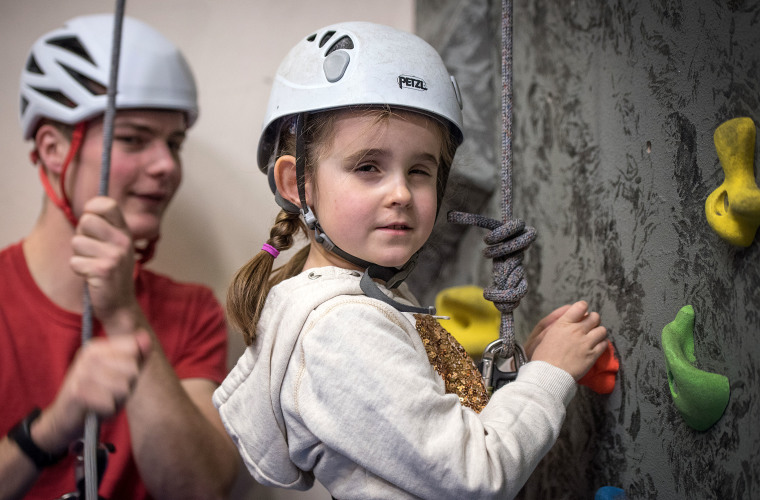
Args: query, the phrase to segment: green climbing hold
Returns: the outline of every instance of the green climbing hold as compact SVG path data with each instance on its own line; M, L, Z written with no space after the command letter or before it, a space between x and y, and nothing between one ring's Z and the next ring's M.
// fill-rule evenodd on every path
M694 312L691 305L685 305L678 313L675 320L665 326L662 331L662 348L666 359L668 381L673 399L677 408L689 426L700 431L706 430L718 421L727 407L730 392L728 378L722 375L701 370L695 367L694 340L693 334L694 322Z

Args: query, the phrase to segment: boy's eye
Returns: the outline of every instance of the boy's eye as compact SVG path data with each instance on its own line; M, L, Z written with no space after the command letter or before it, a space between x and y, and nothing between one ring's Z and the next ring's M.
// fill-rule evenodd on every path
M135 148L139 148L145 145L148 141L142 137L137 135L117 135L115 138L116 140L125 144L130 147Z
M183 144L183 140L171 140L167 142L167 144L170 150L175 154L180 152L182 148Z

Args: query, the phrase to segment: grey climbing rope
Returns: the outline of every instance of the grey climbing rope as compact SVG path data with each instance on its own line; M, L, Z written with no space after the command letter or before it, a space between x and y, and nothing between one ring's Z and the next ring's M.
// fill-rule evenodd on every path
M111 155L113 140L113 128L116 110L116 100L122 28L125 8L125 0L116 0L110 70L103 130L103 147L99 189L99 195L107 196L110 173ZM93 412L88 412L85 419L84 446L83 452L84 464L85 500L97 500L99 479L97 458L99 443L99 421L97 415ZM83 300L83 312L81 336L83 345L90 341L93 335L92 306L88 286L85 282Z
M502 44L501 65L502 91L501 95L502 119L501 207L502 221L482 216L460 212L450 212L447 217L450 222L473 225L491 230L484 240L488 246L484 252L485 257L493 259L493 285L484 291L484 297L493 302L501 314L500 339L500 353L504 358L525 357L522 349L515 342L513 311L527 292L527 285L522 264L522 252L537 238L534 228L526 226L524 222L512 218L512 0L502 0L502 15L501 30ZM525 359L516 359L515 367L525 362Z

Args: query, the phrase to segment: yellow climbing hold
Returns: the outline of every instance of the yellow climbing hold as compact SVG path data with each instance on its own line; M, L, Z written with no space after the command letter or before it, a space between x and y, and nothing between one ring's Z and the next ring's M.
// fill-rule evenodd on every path
M717 128L714 134L714 141L717 153L725 175L725 181L706 198L705 208L707 221L716 233L733 245L745 247L751 245L760 222L760 190L755 182L753 168L756 131L753 119L742 117L726 121Z
M449 320L439 319L440 324L456 338L470 356L480 357L488 344L499 337L501 314L493 303L484 298L482 287L466 286L448 288L441 291L436 297L435 304L438 315L451 317Z

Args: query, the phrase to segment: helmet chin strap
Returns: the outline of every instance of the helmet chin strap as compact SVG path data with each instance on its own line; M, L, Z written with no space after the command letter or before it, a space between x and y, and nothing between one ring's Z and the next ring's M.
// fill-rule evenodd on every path
M66 192L65 183L66 174L71 163L81 148L82 143L88 127L88 122L82 121L76 125L72 134L70 147L61 169L59 184L61 196L58 196L52 186L46 174L44 164L40 165L38 169L41 182L46 193L51 202L61 210L74 229L76 228L79 222L73 211L71 202ZM154 254L159 237L145 240L145 245L134 245L135 252L138 257L137 263L144 264L151 260ZM35 165L40 162L38 153L34 150L29 157Z
M55 192L46 174L46 166L42 163L39 168L39 175L44 189L51 202L61 210L73 227L77 227L78 219L74 214L72 209L70 200L66 193L65 180L69 166L79 151L87 129L87 122L83 121L75 125L72 135L68 152L61 167L61 171L59 175L59 180L60 198ZM39 162L39 155L35 149L31 156L32 162L36 164Z
M360 283L361 290L368 296L382 301L402 312L409 312L435 315L435 307L417 307L401 303L389 297L379 289L374 279L384 280L388 289L393 289L397 287L404 281L414 268L419 252L414 254L401 268L382 266L366 261L346 252L333 243L323 230L316 216L306 202L305 189L305 146L302 132L306 115L301 112L296 119L296 173L298 190L301 206L300 208L282 197L276 189L275 184L275 199L279 206L291 213L301 213L308 228L314 231L316 242L320 244L328 251L353 264L365 270ZM270 185L273 185L273 169L270 168Z

